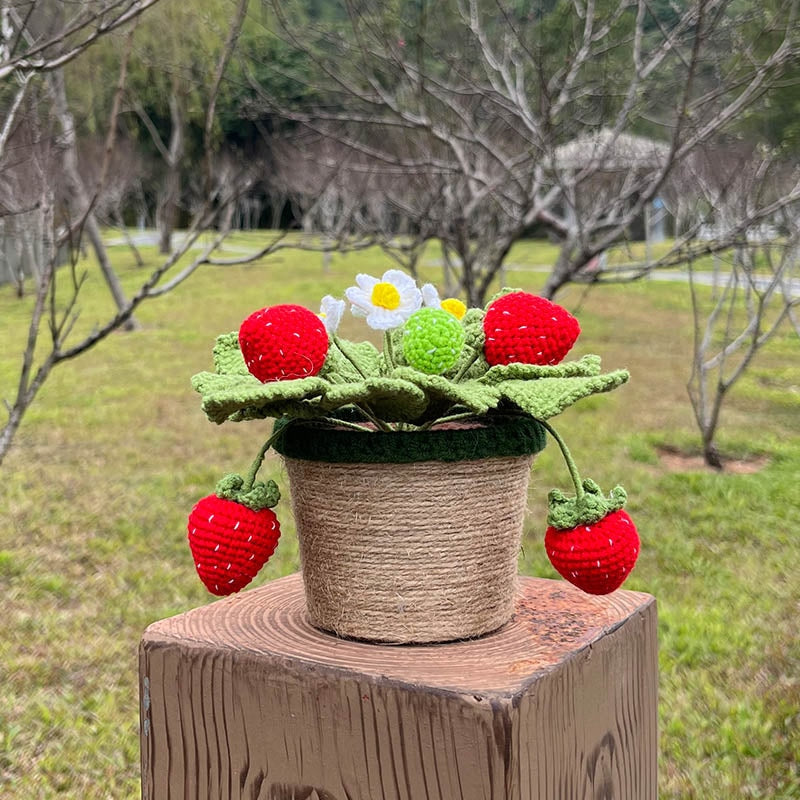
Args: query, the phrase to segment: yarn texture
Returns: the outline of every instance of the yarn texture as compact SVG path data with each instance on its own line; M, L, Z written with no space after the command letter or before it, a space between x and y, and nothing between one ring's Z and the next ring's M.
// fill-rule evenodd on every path
M222 596L237 592L249 584L273 553L280 535L280 527L276 516L270 507L255 511L232 500L209 495L198 502L189 514L188 525L188 541L198 575L208 591L215 595Z
M273 441L273 448L286 458L333 463L387 463L404 464L423 461L468 461L500 457L515 457L532 455L542 450L546 443L545 431L536 420L519 417L499 417L480 423L455 423L445 428L408 432L362 432L339 428L323 423L278 421L275 426L276 435Z
M403 352L408 365L427 374L441 374L454 365L458 359L464 340L464 332L459 320L452 314L445 310L430 308L423 308L413 314L404 327Z
M572 348L580 332L579 322L562 307L544 298L524 292L510 292L489 303L483 325L485 334L485 357L490 365L519 362L530 364L558 364Z
M202 395L202 407L209 419L216 423L286 416L303 419L326 417L347 406L369 406L379 418L391 422L423 423L442 415L441 408L458 407L482 417L494 410L515 409L538 419L546 419L557 415L584 397L613 390L630 379L626 369L600 374L600 357L588 355L577 361L551 365L481 365L479 356L466 354L452 369L465 371L459 382L450 375L429 375L409 366L387 366L378 350L367 341L358 344L341 342L331 347L322 370L317 376L263 383L248 372L242 373L243 360L236 333L219 336L214 349L215 372L201 372L192 377L192 386ZM476 340L476 319L471 309L462 321L467 339Z
M596 594L607 594L617 589L629 575L637 560L640 547L640 540L633 522L625 510L619 509L590 524L582 524L573 529L563 530L550 526L545 533L545 548L549 559L561 576L587 593Z
M250 315L241 325L238 338L244 361L249 371L261 382L284 381L316 375L322 368L328 348L328 334L320 317L300 305L284 304L262 309Z
M297 527L308 614L313 625L342 636L386 642L434 642L475 637L497 629L510 619L513 609L518 559L526 504L531 456L455 462L426 461L410 464L347 464L285 459Z

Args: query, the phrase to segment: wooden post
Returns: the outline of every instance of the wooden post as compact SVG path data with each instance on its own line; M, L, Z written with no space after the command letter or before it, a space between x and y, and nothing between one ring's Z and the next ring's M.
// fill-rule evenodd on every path
M649 595L622 590L603 598L585 595L564 582L522 577L514 620L499 632L474 641L428 646L382 646L342 640L317 631L306 622L301 580L297 574L149 626L140 649L142 786L145 800L246 798L252 800L657 800L657 667L656 604Z

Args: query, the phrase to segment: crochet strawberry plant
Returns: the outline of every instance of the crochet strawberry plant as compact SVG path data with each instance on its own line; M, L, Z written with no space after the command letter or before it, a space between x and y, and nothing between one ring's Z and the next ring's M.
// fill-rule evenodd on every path
M191 379L209 419L216 423L274 418L283 424L306 420L336 428L351 428L364 432L414 432L462 420L489 421L516 415L534 419L556 437L575 481L576 495L572 500L554 491L550 497L550 523L545 537L548 555L558 573L588 592L602 593L616 589L632 570L640 547L634 526L621 506L622 489L604 499L591 481L581 482L564 442L547 421L586 396L610 391L629 380L625 369L602 373L599 356L586 355L575 361L563 361L581 333L579 323L566 309L543 298L518 290L504 290L483 309L467 308L456 298L441 299L430 283L418 289L415 280L398 270L389 270L380 278L359 274L342 301L326 295L318 314L301 306L286 304L259 309L242 322L239 330L219 336L213 351L214 371L201 372ZM215 594L237 591L250 581L275 548L279 527L270 509L277 497L251 502L259 490L254 477L271 442L267 441L246 480L231 481L196 506L190 518L190 544L201 580ZM383 335L383 347L341 339L337 331L348 301L353 314Z

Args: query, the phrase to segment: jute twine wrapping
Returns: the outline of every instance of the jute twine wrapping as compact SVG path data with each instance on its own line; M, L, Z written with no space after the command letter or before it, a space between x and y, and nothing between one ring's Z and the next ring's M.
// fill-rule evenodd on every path
M285 458L297 527L308 611L312 625L343 636L392 643L437 642L476 637L498 629L512 617L522 530L532 456L490 458L452 463L429 461L406 464L356 464L326 463Z

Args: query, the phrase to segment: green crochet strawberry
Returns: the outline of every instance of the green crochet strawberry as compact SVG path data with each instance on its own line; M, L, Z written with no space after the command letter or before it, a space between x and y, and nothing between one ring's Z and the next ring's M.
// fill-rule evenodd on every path
M558 490L553 490L549 496L550 513L548 517L549 526L545 535L545 547L549 559L561 576L585 592L598 595L607 594L617 589L627 579L637 560L640 548L639 536L629 515L622 508L626 498L625 490L616 486L608 498L604 498L598 485L589 479L583 482L583 497L568 498Z
M457 362L464 343L464 331L458 318L445 310L433 308L422 308L411 315L404 328L403 337L403 354L409 365L425 373L439 375L446 371Z
M188 541L198 575L208 591L215 595L222 596L237 592L249 584L273 553L280 535L280 525L272 508L280 498L275 482L256 483L249 490L244 485L244 480L238 475L228 475L219 482L214 494L201 499L190 512L188 522Z
M486 360L490 365L520 363L543 365L552 365L561 362L574 344L580 333L579 323L566 309L546 299L526 292L518 291L503 295L491 302L487 308L483 323L485 337L484 352Z
M302 306L290 304L283 304L261 309L253 313L241 324L239 332L239 345L248 370L262 382L297 379L315 375L321 370L327 354L329 343L328 334L320 317Z

